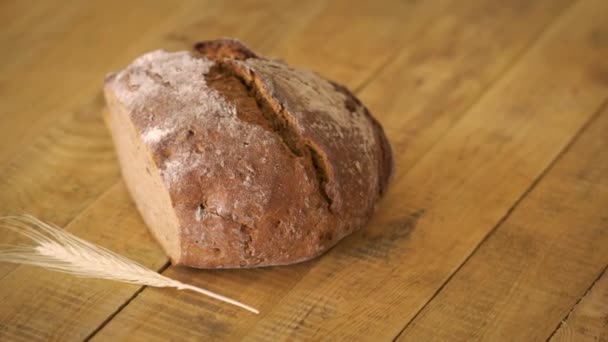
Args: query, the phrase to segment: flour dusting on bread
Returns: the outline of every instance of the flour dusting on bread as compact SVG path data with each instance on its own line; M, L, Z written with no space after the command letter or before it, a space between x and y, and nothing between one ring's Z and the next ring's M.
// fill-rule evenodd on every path
M135 120L140 121L147 120L146 130L142 132L147 142L154 143L158 142L170 133L182 128L192 120L204 120L207 116L214 114L223 117L234 118L236 111L233 105L226 102L221 95L206 86L205 76L213 66L214 62L205 58L194 58L190 52L167 52L163 50L158 50L146 54L136 59L130 66L116 74L112 81L113 90L118 98L131 112ZM171 116L160 118L155 113L159 108L159 104L163 106L162 110L172 112Z
M146 144L151 145L157 143L162 139L168 134L171 133L172 130L168 128L152 127L141 133L143 139Z
M144 141L150 148L154 148L166 139L186 130L195 122L208 121L213 116L223 119L224 123L229 120L234 125L236 111L234 105L227 103L221 95L207 86L205 76L213 66L214 62L205 58L194 58L190 52L169 52L158 50L146 54L138 58L126 69L116 74L112 81L113 90L120 101L130 110L133 121L142 129L140 133ZM200 156L186 151L174 151L162 164L162 175L167 185L172 186L179 180L180 176L202 163ZM172 113L169 115L159 115L160 111Z

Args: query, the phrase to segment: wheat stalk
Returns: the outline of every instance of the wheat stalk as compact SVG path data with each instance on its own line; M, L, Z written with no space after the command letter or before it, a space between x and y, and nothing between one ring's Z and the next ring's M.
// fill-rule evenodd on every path
M0 217L0 227L7 229L22 235L33 241L37 245L31 246L10 246L0 250L0 262L5 262L32 265L81 277L106 279L135 284L156 287L171 287L180 290L191 290L230 304L237 306L257 314L259 311L252 307L232 299L201 288L186 284L162 275L132 260L101 247L79 238L54 225L45 223L30 215Z

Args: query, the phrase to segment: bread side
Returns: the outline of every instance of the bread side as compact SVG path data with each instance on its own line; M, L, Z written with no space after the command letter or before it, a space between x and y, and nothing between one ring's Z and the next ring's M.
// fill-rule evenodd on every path
M164 186L162 179L151 154L141 138L137 128L131 123L129 110L117 99L115 94L110 88L106 87L105 95L110 114L103 117L110 130L115 144L123 178L129 192L134 200L137 207L147 225L156 239L173 262L177 262L181 257L181 242L179 238L180 226L179 221L176 215L169 195Z

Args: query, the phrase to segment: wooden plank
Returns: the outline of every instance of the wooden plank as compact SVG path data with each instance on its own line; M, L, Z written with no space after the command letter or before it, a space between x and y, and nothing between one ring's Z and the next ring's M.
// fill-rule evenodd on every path
M550 340L551 342L570 341L589 341L604 342L608 341L608 273L605 269L602 275L593 286L590 290L574 308Z
M4 194L0 194L0 208L8 213L24 210L63 225L85 208L89 207L85 212L96 212L101 225L103 215L114 215L115 209L109 203L131 203L124 191L113 190L108 196L114 197L114 201L108 200L91 203L101 191L118 178L116 165L106 131L98 117L102 99L97 98L90 104L67 116L61 117L21 153L1 168ZM82 324L72 335L61 335L66 338L77 338L91 332L102 322L101 311L108 316L121 306L116 304L127 299L122 293L98 310L83 307L99 305L97 301L85 301L80 307L56 305L48 302L61 302L63 297L73 298L71 291L75 283L70 287L52 286L56 282L64 282L64 276L40 276L29 268L10 265L0 265L0 282L4 282L3 292L9 293L16 285L24 294L39 293L36 297L19 296L13 301L7 300L2 309L4 314L0 321L22 326L30 323L38 327L38 337L56 334L54 326L63 327L54 320L72 320L76 315ZM293 46L312 40L334 44L334 39L316 36L309 38L307 25L323 26L330 32L341 30L343 22L324 19L318 24L310 20L319 13L322 18L337 16L325 11L341 11L343 6L338 3L319 12L318 3L308 2L306 6L294 7L291 17L283 15L283 22L270 20L279 9L271 7L248 16L253 23L241 20L251 9L243 6L240 21L233 26L222 26L222 21L208 20L212 17L227 18L228 22L234 17L209 10L209 18L195 14L204 9L196 2L187 10L192 16L183 16L162 38L162 45L172 48L185 48L198 39L197 32L204 31L214 36L234 35L242 37L247 41L252 41L265 45L264 38L256 38L258 33L246 28L252 26L275 33L270 48L283 39L289 39ZM350 75L351 82L368 78L386 59L386 52L410 35L387 36L384 40L374 39L366 50L377 49L375 59L363 54L353 59L370 58L367 67L357 69L342 69L343 75ZM425 25L432 13L443 7L424 5L421 11L413 10L411 15L419 15L419 19L411 21L410 27ZM378 27L380 32L399 28L397 18L387 18L376 17L372 23ZM91 240L105 242L99 235L108 236L108 231L91 229L85 231L78 229L79 235ZM404 5L399 2L395 2L385 10L398 16L404 10L418 8L419 4ZM30 309L41 305L53 307L55 315L50 317L42 312L40 316ZM141 233L145 229L140 225L121 225L120 229ZM143 239L139 248L144 250L158 248L154 242ZM26 281L34 277L44 277L45 283L30 283ZM134 222L138 220L137 212L133 210L126 220ZM281 27L292 17L297 24L292 27ZM94 286L93 291L103 291L104 282ZM123 250L124 255L138 257L138 253ZM49 286L55 290L46 298L44 293ZM27 311L22 308L26 297L30 298ZM330 70L327 63L316 70ZM340 39L353 40L347 35L339 35ZM144 261L147 265L155 267L159 265ZM127 286L131 293L136 293L132 286ZM224 9L232 13L235 9L231 7ZM299 23L303 18L308 18L306 23ZM1 238L6 242L9 238L5 235ZM89 282L82 286L91 286Z
M287 6L291 10L285 11L286 6L263 6L255 2L245 2L230 11L221 21L215 16L200 18L193 22L180 23L172 32L167 34L165 44L174 49L188 49L197 41L204 39L212 39L229 34L240 39L260 53L269 56L277 56L293 65L310 68L327 77L338 81L352 88L358 88L401 50L406 42L416 37L416 33L436 14L446 10L447 5L451 4L454 0L439 0L432 4L409 3L395 0L385 2L382 7L362 3L354 5L351 1L341 0L329 2L324 1L308 2L308 7L293 7L303 1L295 1ZM249 23L243 23L243 17L258 17ZM372 32L368 27L375 27Z
M376 78L378 73L388 62L393 60L409 43L417 38L418 32L428 25L428 19L450 10L453 0L436 0L431 4L394 1L384 1L381 6L372 2L333 1L328 4L328 9L314 19L314 25L308 25L298 32L299 40L295 43L290 40L283 40L278 44L273 52L282 59L294 65L310 68L329 78L341 82L357 92L372 79Z
M60 226L64 226L95 201L103 193L119 179L120 175L113 146L107 131L103 126L102 118L96 110L102 105L103 98L97 98L94 102L57 121L44 134L22 150L10 163L0 164L0 185L4 190L0 195L0 215L12 215L22 213L29 213ZM4 229L0 229L0 241L4 244L17 244L18 236ZM18 265L0 263L0 279Z
M334 297L351 296L353 301L370 304L363 299L370 294L359 286L371 281L376 285L390 277L372 278L375 270L389 267L389 263L399 259L391 254L399 252L391 240L406 239L408 229L414 225L420 216L415 207L402 202L407 196L391 194L383 204L393 209L379 213L374 223L367 231L345 241L325 257L296 267L302 268L303 273L293 272L292 267L233 271L193 271L171 267L165 273L183 280L237 294L246 293L250 303L263 309L261 318L227 308L223 309L204 299L194 302L189 298L162 294L153 289L146 289L98 334L100 339L120 338L126 336L132 339L176 339L197 338L235 339L251 330L266 325L260 334L270 339L284 337L273 334L286 328L301 331L319 327L324 338L333 338L323 324L341 314L347 315L351 307L334 311L335 307L322 306L324 302L332 302ZM490 32L484 41L474 34L478 23L470 19L488 13L490 5L484 3L468 3L467 7L460 4L433 19L443 34L430 28L438 38L426 43L424 38L410 43L430 55L455 38L464 47L441 64L433 58L401 61L399 66L424 70L434 67L435 73L428 73L429 85L417 98L401 97L400 104L439 100L429 95L435 90L448 95L451 91L436 79L454 78L451 89L460 93L459 102L471 103L482 89L455 80L465 77L458 73L465 65L459 62L453 64L446 61L466 59L469 46L493 45L492 40L500 35L501 49L491 49L483 63L479 58L478 72L466 70L471 81L488 85L514 57L519 54L560 8L556 2L539 3L534 7L511 8L493 12L496 26L486 26ZM310 310L305 320L289 323L274 314L273 310L287 310L287 305L296 310ZM390 128L390 117L401 119L405 105L383 112L372 109ZM402 89L400 82L411 80L384 75L382 83L389 93L394 89ZM334 277L338 277L333 284L346 282L344 292L330 292L323 286ZM405 191L408 184L401 180L392 186ZM309 338L314 339L320 337L294 334L290 339ZM421 155L429 146L423 148L406 152ZM447 107L445 112L434 115L460 115L463 113L450 113ZM342 266L350 271L346 276L339 274ZM336 334L345 333L345 328L336 326ZM374 322L386 319L383 315L370 319ZM575 127L566 126L566 132L574 133ZM396 150L398 161L405 155ZM416 32L419 37L427 37L424 32ZM383 302L379 292L374 299ZM554 138L565 131L553 132ZM513 21L513 16L519 18L516 26ZM291 297L294 292L298 294L296 301ZM598 100L598 89L592 101ZM588 108L583 107L579 109L586 114ZM307 285L306 290L301 290L302 283ZM351 275L359 280L347 280ZM381 294L393 294L392 289ZM525 180L527 185L531 181L531 177ZM361 95L366 98L367 89ZM199 329L190 329L195 324ZM428 62L429 66L420 65Z
M34 58L40 58L40 51L56 40L58 36L66 33L82 13L92 4L88 2L70 0L61 2L49 1L42 2L34 0L12 1L3 1L0 5L0 21L3 25L0 34L0 44L3 48L3 52L0 56L0 79L10 79L13 69Z
M8 163L0 164L0 187L6 190L0 195L0 214L5 215L26 212L62 225L66 224L100 195L116 182L120 175L113 147L108 133L97 110L103 106L103 98L97 97L93 102L56 121L44 134L23 148L21 152ZM9 237L6 231L2 230L0 236L5 243Z
M546 340L575 303L582 296L608 263L608 214L606 210L608 203L608 155L604 152L608 143L608 106L598 119L593 121L591 125L530 193L522 201L513 212L482 245L408 327L402 332L399 341L441 341L504 340L531 341Z
M370 228L345 241L312 267L306 276L247 333L248 338L325 339L366 337L373 340L393 338L435 292L550 163L604 100L608 84L600 75L606 71L605 48L589 42L594 32L603 32L608 26L601 13L608 9L605 1L579 3L525 56L523 60L457 123L406 175L397 180Z
M606 70L605 49L589 44L589 38L595 30L604 31L608 26L601 13L608 9L605 2L583 2L572 10L539 44L438 143L402 178L397 180L376 219L367 231L347 240L318 262L298 284L249 331L245 331L249 339L267 338L281 339L355 338L362 335L374 340L390 339L398 334L401 329L433 295L555 157L604 99L608 84L596 76ZM414 229L412 223L411 212L424 212Z
M404 152L397 160L396 177L401 177L447 132L480 97L527 49L556 15L570 5L571 1L552 2L514 1L492 2L480 1L477 5L457 3L461 8L452 9L445 17L435 21L419 34L419 39L410 43L392 64L361 94L362 99L375 113L379 113L384 121L389 122L385 127L394 150ZM487 63L491 57L492 63Z
M102 79L107 72L118 67L141 52L141 41L146 37L155 36L167 28L165 22L178 19L172 16L181 8L168 2L150 1L145 7L135 2L111 1L94 1L81 8L77 6L76 19L63 21L54 19L62 14L47 13L40 20L40 25L47 31L59 30L56 34L46 36L50 41L38 39L36 35L23 35L23 44L32 44L20 50L19 58L0 74L0 113L5 114L0 116L0 162L6 161L9 156L19 152L23 145L34 139L59 117L91 102L94 97L99 95ZM27 3L20 3L20 12L28 12ZM62 11L60 7L54 5L56 11ZM26 31L28 26L23 27Z

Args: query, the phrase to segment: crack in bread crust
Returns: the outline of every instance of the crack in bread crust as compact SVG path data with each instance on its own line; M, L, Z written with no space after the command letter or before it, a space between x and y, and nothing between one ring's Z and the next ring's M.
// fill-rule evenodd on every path
M194 50L207 58L217 60L223 58L228 58L240 60L245 60L249 58L257 58L258 56L252 51L237 40L231 39L222 39L220 40L204 41L194 44Z
M216 64L210 71L208 75L208 81L212 89L214 86L214 82L221 78L233 77L241 83L250 98L254 100L261 115L265 120L265 122L261 122L256 118L249 117L245 114L241 113L240 119L259 125L271 131L278 136L294 157L306 158L314 171L320 195L324 198L327 203L330 213L333 201L326 188L331 176L330 176L322 151L309 142L305 142L301 136L291 123L289 119L291 115L285 109L270 96L265 95L259 88L255 81L256 75L251 71L245 73L243 69L228 61L218 60Z
M332 212L332 206L333 200L328 193L326 189L326 186L329 180L328 169L323 158L316 148L311 144L307 144L306 148L310 157L312 164L315 170L315 173L320 192L323 197L327 201L330 212Z
M217 65L218 72L225 76L230 76L235 78L243 85L247 92L248 96L254 100L261 114L267 122L270 129L281 138L283 142L294 155L299 157L302 156L302 142L300 136L290 123L283 110L278 112L274 110L268 100L256 86L252 80L255 76L252 74L245 76L241 74L240 70L231 63L219 61ZM247 121L247 117L242 117L245 121Z

